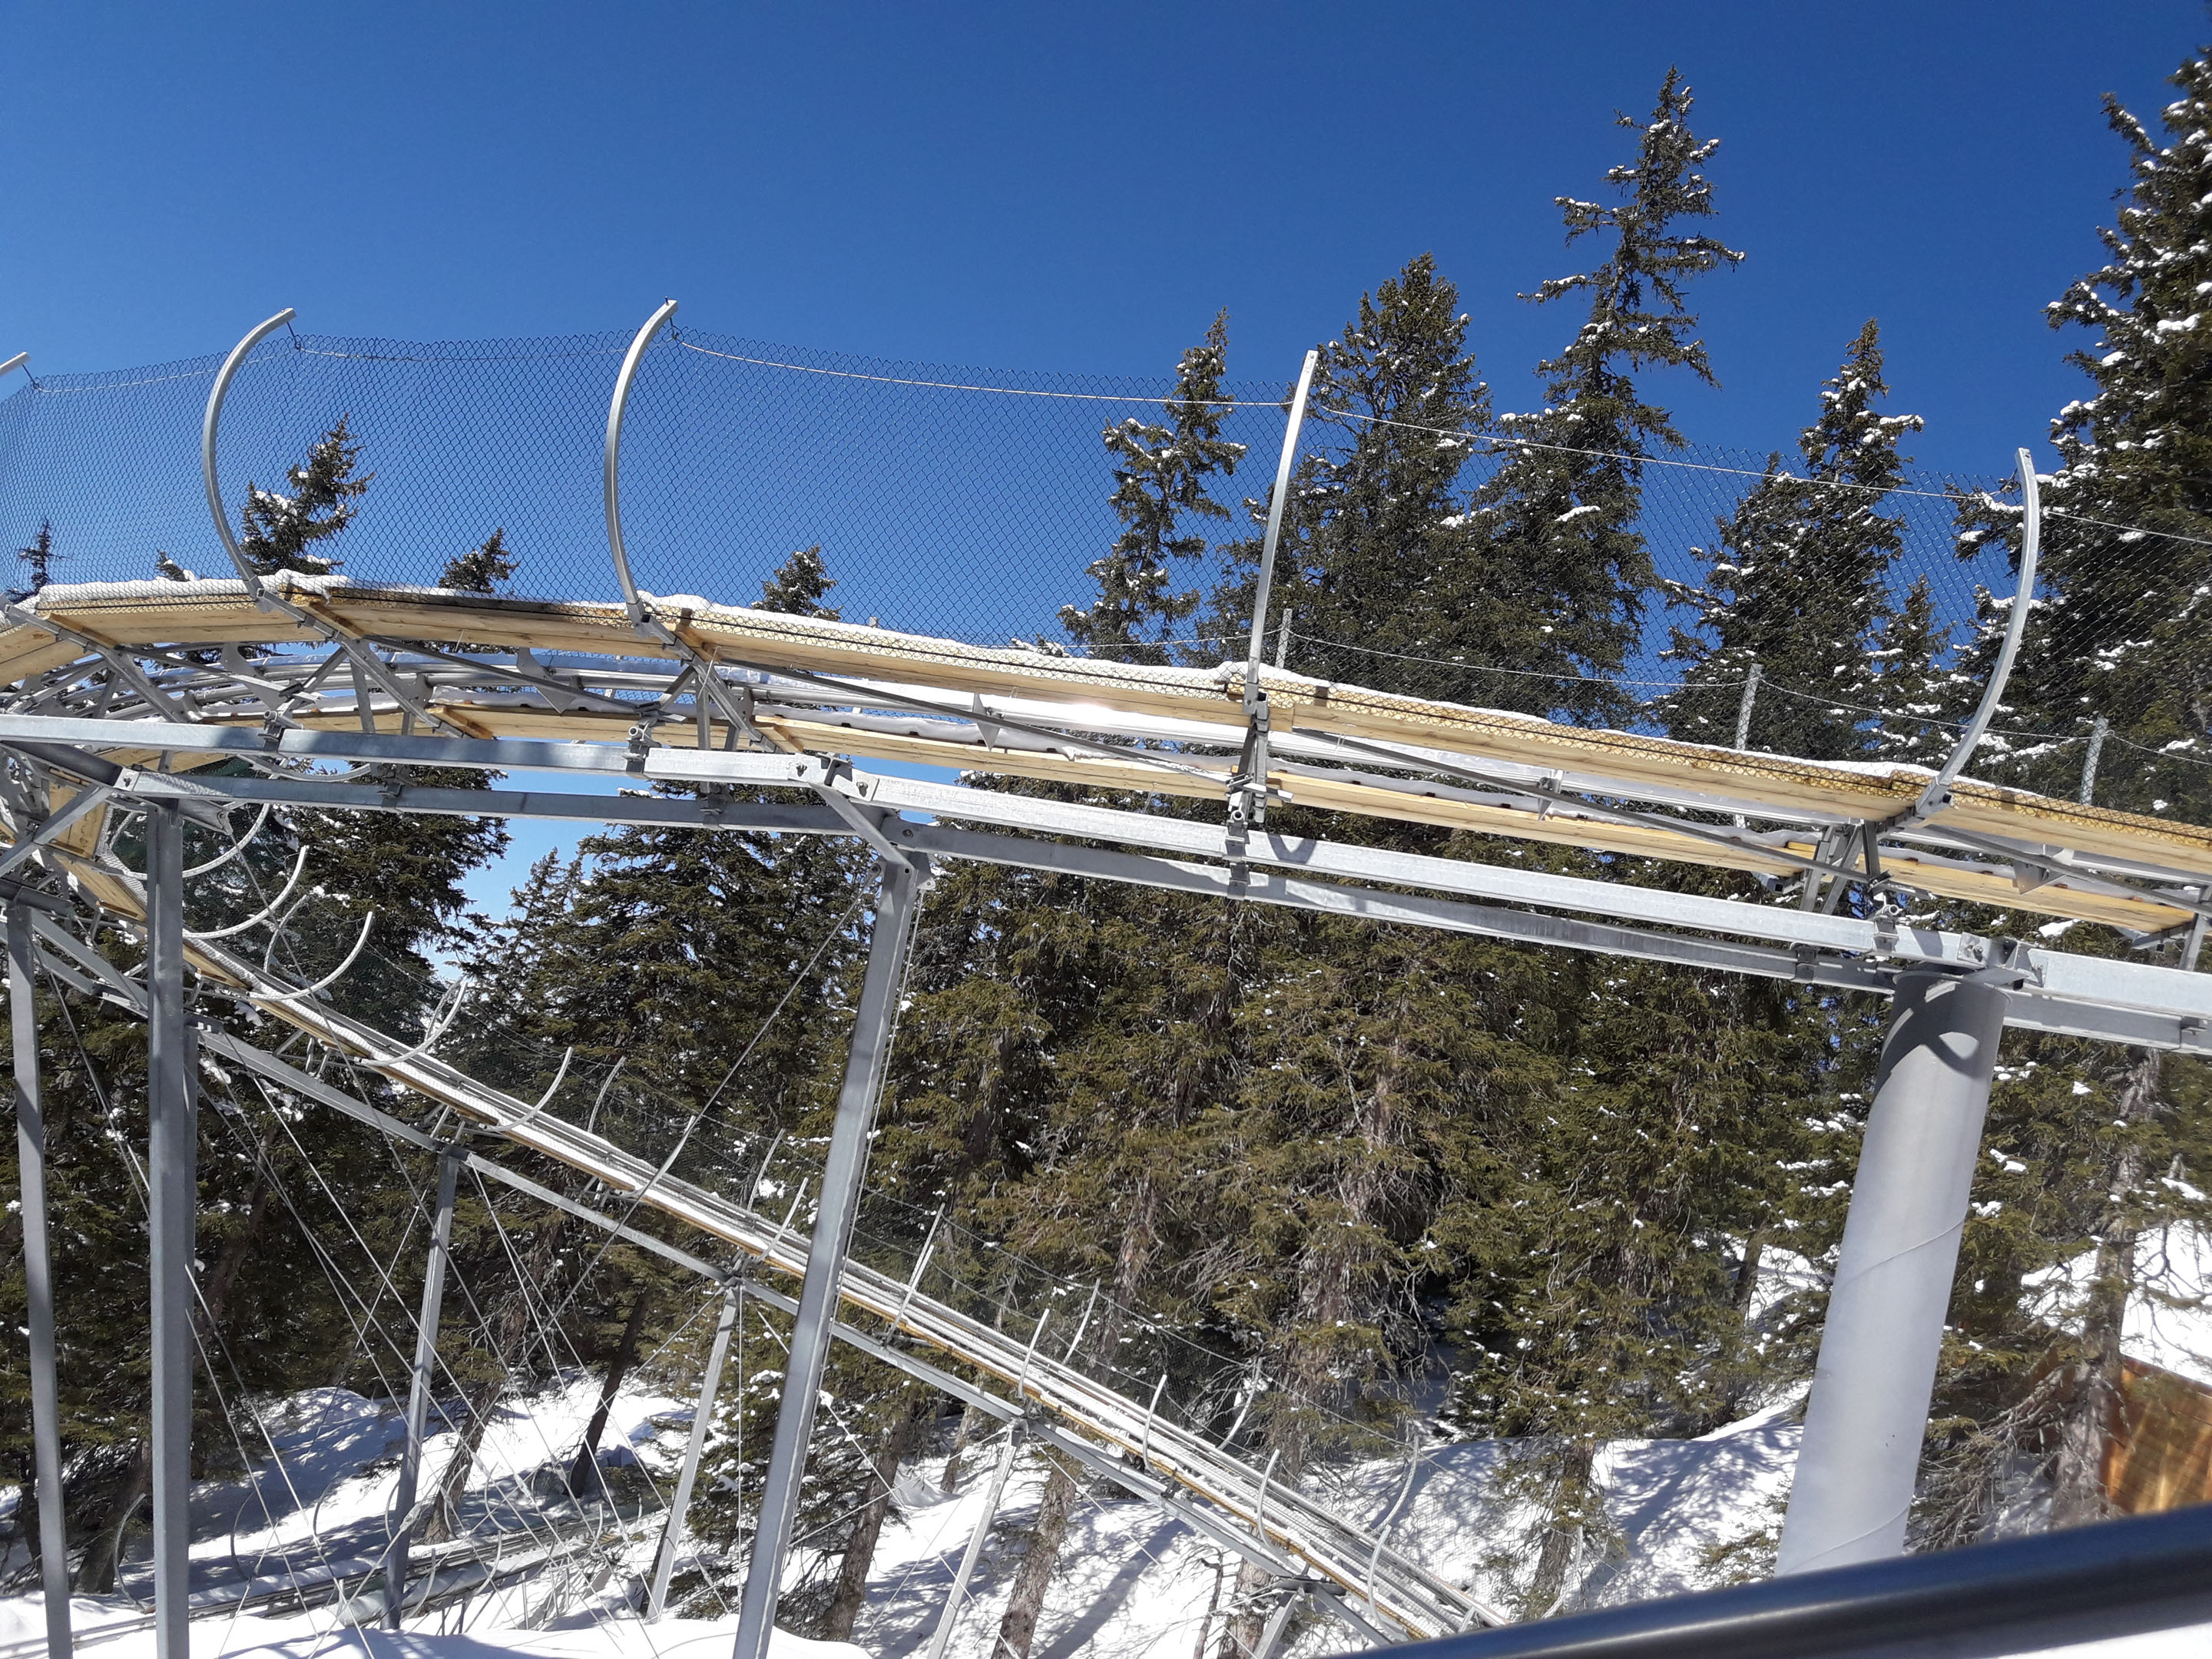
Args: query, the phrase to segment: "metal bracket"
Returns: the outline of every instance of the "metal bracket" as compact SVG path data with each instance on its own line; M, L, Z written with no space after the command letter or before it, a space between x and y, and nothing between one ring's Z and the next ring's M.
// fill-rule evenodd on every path
M234 347L217 374L204 416L202 451L203 472L209 507L220 540L228 554L247 592L258 604L264 604L261 579L243 555L230 528L218 480L217 441L221 414L233 380L256 345L266 336L293 320L296 312L289 307L256 326Z
M622 434L630 390L647 348L678 307L671 298L656 309L634 338L620 368L610 405L605 446L603 486L607 535L613 566L632 626L649 638L673 644L672 635L650 612L632 575L623 533L619 502L619 464Z
M1928 819L1949 805L1951 787L1975 750L1998 710L2032 609L2037 578L2042 516L2039 483L2030 452L2024 447L2016 451L2023 500L2022 544L2016 592L1997 658L1976 712L1949 757L1911 807L1882 826L1891 832Z

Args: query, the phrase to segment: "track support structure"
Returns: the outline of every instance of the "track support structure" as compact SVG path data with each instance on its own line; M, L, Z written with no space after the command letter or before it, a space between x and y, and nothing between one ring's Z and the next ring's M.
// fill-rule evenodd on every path
M992 1477L986 1500L957 1569L927 1652L927 1659L944 1659L987 1539L995 1521L1018 1449L1021 1428L1018 1422L1012 1426Z
M1917 970L1900 975L1835 1273L1777 1565L1785 1574L1865 1563L1902 1552L1959 1249L2008 1001L2002 986L1984 979Z
M435 1214L419 1316L400 1470L390 1514L392 1532L383 1565L385 1588L381 1622L387 1631L401 1630L409 1571L409 1559L420 1480L422 1449L434 1386L437 1342L459 1170L466 1159L466 1151L457 1144L442 1148L438 1162Z
M644 1613L648 1622L665 1614L669 1586L683 1539L686 1516L705 1444L710 1434L720 1376L735 1327L743 1312L742 1281L734 1279L724 1286L723 1305L708 1357L683 1462L666 1516Z
M156 1659L190 1659L188 1594L188 1517L195 1343L191 1316L197 1196L196 1077L184 996L182 820L176 807L149 804L145 812L149 1022L149 1188L152 1373L151 1440Z
M30 908L19 902L7 907L6 937L19 1166L41 1584L49 1659L70 1659L74 1650L70 1626L50 1237L45 1174L46 1150L35 1004L35 951Z
M884 859L871 946L829 1151L787 1362L785 1383L747 1575L732 1659L766 1659L785 1559L796 1516L820 1387L838 1305L839 1288L850 1242L927 864L894 855Z

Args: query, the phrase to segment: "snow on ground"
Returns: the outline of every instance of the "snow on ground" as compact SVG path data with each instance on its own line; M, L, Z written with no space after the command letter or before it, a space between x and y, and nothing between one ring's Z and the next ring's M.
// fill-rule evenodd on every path
M1613 1442L1598 1464L1616 1534L1585 1561L1583 1605L1615 1605L1761 1576L1768 1565L1799 1432L1786 1403L1697 1440ZM265 1426L284 1458L239 1481L206 1483L193 1494L195 1599L276 1578L288 1558L303 1572L374 1559L395 1476L398 1418L357 1395L331 1389L295 1396ZM378 1659L720 1659L734 1636L733 1610L643 1626L629 1610L625 1583L603 1577L558 1591L526 1583L428 1616L425 1630L396 1637L341 1626L331 1607L286 1617L203 1618L192 1630L196 1659L318 1659L351 1652ZM1216 1650L1238 1565L1216 1545L1140 1503L1093 1493L1078 1504L1033 1651L1034 1659L1132 1659ZM1509 1447L1474 1442L1334 1472L1315 1483L1314 1494L1386 1532L1392 1543L1486 1601L1511 1601L1514 1561L1528 1559L1533 1511L1499 1484ZM900 1475L896 1519L884 1528L854 1647L778 1636L777 1659L916 1659L927 1650L955 1570L985 1504L996 1446L971 1447L957 1493L942 1492L943 1459L917 1462ZM510 1405L491 1433L471 1514L507 1525L532 1501L532 1472L567 1461L596 1400L595 1386L580 1379ZM988 1659L1046 1474L1033 1455L1018 1465L955 1632L953 1659ZM638 1389L619 1397L603 1445L665 1470L679 1440L686 1409L668 1397ZM94 1659L152 1659L144 1607L126 1595L76 1601L76 1631ZM2069 1659L2199 1659L2212 1649L2212 1626L2060 1650ZM0 1659L30 1659L42 1630L38 1601L0 1600ZM1340 1626L1306 1623L1285 1652L1309 1659L1356 1645ZM621 1554L629 1571L642 1572L652 1549L649 1525ZM143 1596L142 1559L124 1583ZM442 1436L432 1437L428 1468L443 1462Z

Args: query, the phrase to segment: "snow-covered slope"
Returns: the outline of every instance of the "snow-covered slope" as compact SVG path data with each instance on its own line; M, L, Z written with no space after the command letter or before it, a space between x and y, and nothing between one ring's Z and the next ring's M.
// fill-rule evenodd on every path
M1600 1466L1616 1535L1583 1565L1584 1604L1607 1605L1711 1587L1765 1572L1796 1452L1797 1429L1784 1406L1693 1441L1623 1441L1607 1447ZM249 1480L207 1484L194 1493L196 1596L234 1595L245 1584L271 1582L288 1559L301 1571L373 1557L390 1493L397 1419L344 1390L317 1390L289 1401L268 1423L284 1470L269 1462ZM194 1659L310 1659L365 1647L392 1659L492 1659L507 1651L554 1659L709 1659L729 1651L732 1610L644 1626L629 1611L623 1573L598 1582L574 1583L556 1603L543 1586L523 1585L429 1615L426 1630L396 1638L343 1626L331 1607L282 1618L210 1617L194 1623ZM1078 1507L1033 1651L1034 1659L1117 1659L1217 1652L1237 1566L1216 1546L1141 1504L1094 1496ZM1346 1510L1386 1526L1395 1541L1490 1600L1510 1600L1510 1560L1524 1555L1534 1514L1500 1485L1510 1449L1477 1442L1428 1449L1413 1462L1376 1462L1328 1477L1327 1496ZM778 1659L864 1653L897 1659L926 1652L956 1565L985 1504L990 1457L971 1455L956 1494L941 1491L942 1461L921 1461L901 1475L896 1517L885 1528L854 1647L778 1638ZM564 1458L593 1402L592 1388L581 1380L514 1405L488 1439L482 1502L526 1503L532 1470ZM988 1659L1045 1474L1034 1464L1018 1467L955 1634L953 1659ZM619 1399L605 1442L663 1469L674 1453L684 1413L676 1401L640 1389ZM152 1659L143 1608L119 1597L77 1601L79 1639L96 1659ZM2203 1659L2212 1653L2212 1627L2066 1650L2081 1659ZM35 1599L0 1600L0 1659L34 1653L41 1626ZM1305 1623L1285 1650L1308 1659L1355 1645L1340 1625ZM632 1542L607 1542L625 1572L643 1571L652 1550L649 1523Z

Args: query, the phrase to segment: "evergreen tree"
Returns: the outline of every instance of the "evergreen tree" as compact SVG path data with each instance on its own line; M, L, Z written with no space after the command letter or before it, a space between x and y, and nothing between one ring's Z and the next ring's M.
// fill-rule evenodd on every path
M1493 664L1534 678L1482 677L1475 702L1617 724L1628 714L1626 695L1610 684L1638 643L1651 568L1638 524L1644 456L1681 441L1666 410L1644 398L1635 377L1648 368L1681 368L1709 385L1718 385L1684 295L1689 281L1743 258L1699 228L1715 211L1703 167L1718 145L1690 132L1691 89L1670 69L1650 121L1620 116L1619 124L1638 133L1637 157L1606 174L1624 199L1613 205L1559 198L1570 242L1591 234L1609 238L1608 257L1589 271L1545 282L1530 298L1540 304L1587 295L1589 316L1571 344L1538 368L1547 380L1547 406L1539 412L1499 416L1504 461L1474 494L1471 524L1483 547L1485 583L1513 630Z
M30 543L18 551L17 558L27 567L30 592L35 593L43 589L51 580L52 564L58 556L53 550L52 525L50 520L44 520Z
M1360 300L1356 317L1322 351L1308 416L1312 430L1342 434L1339 443L1312 448L1295 475L1276 571L1277 617L1292 617L1306 641L1292 665L1304 672L1424 695L1465 695L1469 674L1460 664L1496 661L1511 623L1484 583L1487 575L1463 525L1455 488L1478 431L1489 422L1488 394L1464 345L1468 317L1460 312L1458 291L1425 252ZM1235 637L1248 623L1261 541L1235 548L1243 573L1220 597L1217 631ZM1265 502L1252 503L1253 517L1265 519Z
M1917 416L1882 416L1874 405L1887 394L1877 323L1870 319L1851 343L1839 369L1822 387L1820 416L1799 438L1802 471L1782 470L1778 455L1720 530L1717 547L1698 551L1707 569L1701 586L1667 583L1669 602L1697 612L1697 633L1674 629L1668 656L1683 663L1686 685L1660 699L1656 711L1671 736L1723 745L1733 741L1741 683L1756 665L1764 678L1748 739L1755 749L1816 760L1860 758L1873 742L1867 711L1886 702L1885 657L1908 647L1891 642L1887 572L1903 550L1903 525L1881 511L1885 497L1904 480L1899 440L1923 424Z
M841 611L823 603L830 590L838 584L828 574L819 544L793 551L769 580L763 583L763 596L753 609L811 617L833 621L840 619Z
M2100 773L2100 799L2203 819L2212 808L2212 652L2204 647L2207 595L2212 593L2212 349L2201 325L2212 266L2212 52L2196 53L2171 78L2179 95L2161 112L2164 143L2111 97L2105 102L2108 123L2129 149L2131 180L2115 225L2100 230L2107 260L2072 284L2049 311L2052 325L2088 330L2094 338L2068 357L2093 383L2092 395L2069 404L2052 422L2061 465L2046 483L2043 638L2014 670L2018 697L2048 730L2101 713L2130 747L2107 750Z
M1176 588L1176 564L1201 557L1207 550L1206 520L1226 520L1231 514L1206 492L1206 479L1215 472L1232 476L1246 447L1219 437L1227 410L1221 395L1226 365L1226 310L1218 314L1202 343L1185 352L1178 362L1176 392L1164 406L1167 424L1127 418L1102 432L1115 481L1109 503L1124 526L1107 555L1087 567L1099 594L1087 609L1063 606L1060 619L1070 637L1090 655L1158 664L1170 660L1165 641L1200 604L1197 590Z
M507 549L502 527L495 529L479 547L449 559L441 570L437 584L441 588L493 594L515 575L520 561Z
M375 475L356 471L362 444L350 432L348 417L343 416L313 446L304 465L295 464L286 470L289 495L262 488L249 480L239 541L240 552L256 572L265 576L283 570L323 575L338 569L340 562L310 550L341 533L353 520L357 502Z
M2179 95L2161 112L2166 143L2109 97L2106 118L2129 149L2131 178L2115 224L2100 231L2107 257L2048 309L2053 326L2089 330L2091 343L2069 355L2094 388L2052 422L2061 465L2044 483L2044 554L2036 604L2005 697L2004 725L2043 737L1990 744L1977 771L2069 796L2081 772L2081 738L2098 715L2111 724L2095 788L2097 802L2202 820L2212 809L2212 663L2203 644L2205 596L2212 591L2212 365L2198 327L2212 274L2212 52L2199 51L2172 76ZM2118 1050L2052 1038L2023 1038L1992 1103L1988 1140L2002 1150L2013 1208L2033 1217L2005 1231L1970 1223L1966 1248L1980 1249L1975 1357L1948 1366L1944 1382L1963 1424L1944 1449L1936 1536L1967 1536L1989 1522L2004 1492L1997 1474L2025 1455L2049 1480L2053 1522L2065 1525L2104 1515L2103 1451L2119 1415L2126 1309L2145 1293L2144 1241L2176 1220L2204 1220L2184 1172L2208 1160L2202 1063L2147 1050ZM2058 1332L2021 1313L2028 1277L2087 1253L2087 1284L2055 1309ZM1960 504L1962 552L2003 543L2017 571L2019 513L1979 497ZM1983 678L2009 600L1984 600L1972 677ZM2068 948L2117 951L2118 944L2083 929Z

